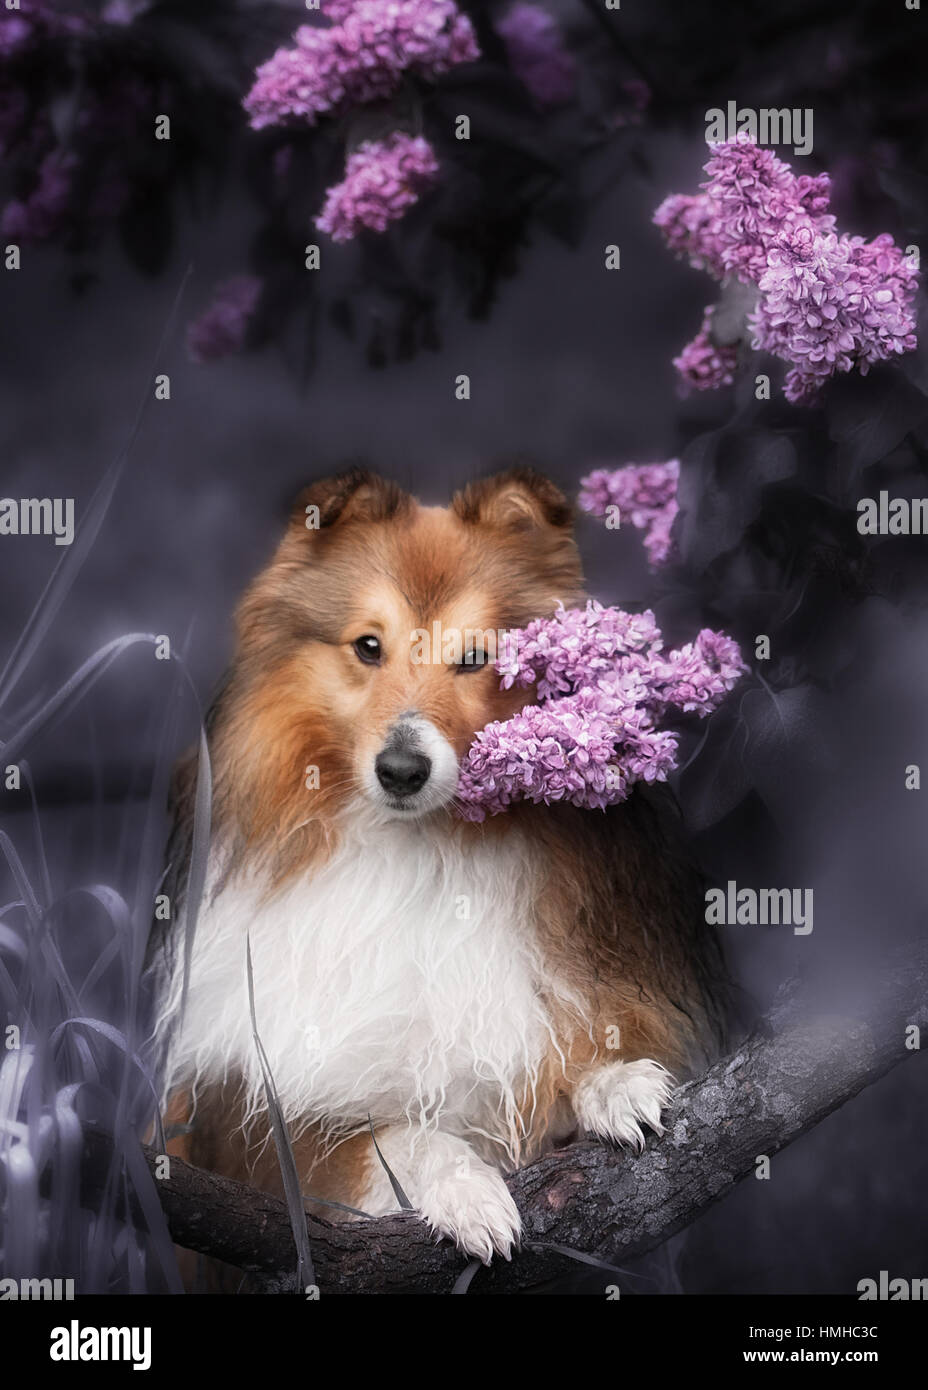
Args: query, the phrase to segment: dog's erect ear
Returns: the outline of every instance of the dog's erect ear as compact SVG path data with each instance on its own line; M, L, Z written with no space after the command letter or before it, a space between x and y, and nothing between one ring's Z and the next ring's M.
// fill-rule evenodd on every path
M346 472L317 482L304 489L294 501L291 511L291 526L294 531L310 535L350 520L383 521L393 518L411 505L411 498L398 485L364 469L355 468Z
M472 524L479 523L506 530L528 530L547 525L559 528L569 528L573 520L573 510L562 492L548 479L528 466L518 466L486 479L469 484L452 498L451 509L464 522Z

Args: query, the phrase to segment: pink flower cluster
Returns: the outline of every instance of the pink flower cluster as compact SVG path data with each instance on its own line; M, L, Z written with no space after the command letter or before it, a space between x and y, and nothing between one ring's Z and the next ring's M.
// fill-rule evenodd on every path
M671 532L678 509L676 494L679 477L679 461L674 459L662 464L630 465L617 469L596 469L581 481L581 489L578 500L581 508L594 516L605 516L610 505L618 506L621 519L629 519L634 527L645 531L644 543L651 565L656 567L666 561L672 549Z
M496 23L495 28L503 40L510 66L540 107L552 107L570 102L576 89L577 75L575 60L565 48L560 28L554 18L544 9L534 4L517 3Z
M496 665L505 688L535 685L540 704L528 705L512 719L492 723L478 733L463 762L457 791L462 816L477 821L498 813L517 800L550 803L565 801L580 807L598 809L624 801L636 782L663 781L676 765L677 736L657 726L671 708L705 717L714 710L747 669L734 640L707 629L683 649L667 652L651 611L636 615L590 601L585 609L559 610L553 618L535 620L524 629L510 634Z
M732 277L758 288L760 299L747 321L755 347L777 354L791 365L783 388L789 401L811 403L828 376L857 369L864 375L872 364L914 349L917 344L913 304L918 275L887 233L870 242L835 232L835 218L829 211L829 175L798 176L774 154L743 137L717 145L706 166L707 180L700 195L670 195L653 215L671 250L720 281ZM712 346L710 310L700 333L674 362L689 385L701 388L729 383L735 366L735 349Z
M672 361L687 388L698 390L716 389L734 382L737 365L738 351L736 346L724 346L714 344L711 337L713 306L708 306L704 311L704 318L700 332Z
M249 323L260 297L262 282L256 277L241 275L229 279L218 286L212 303L200 317L187 327L187 349L192 360L201 365L240 351L244 344Z
M256 81L244 101L253 129L297 120L313 125L320 115L337 114L352 106L389 98L397 89L406 71L431 80L455 66L481 56L469 17L461 14L453 0L336 0L326 5L326 14L336 21L330 28L300 26L294 35L296 47L280 49L256 71Z
M917 348L916 325L912 308L918 277L887 233L868 243L862 238L817 233L806 226L783 236L769 254L768 265L758 282L762 297L752 320L756 346L793 362L783 387L788 400L800 403L812 402L829 376L857 368L864 376L872 364Z
M258 69L255 82L244 103L254 129L299 121L313 126L321 115L338 115L355 106L391 98L407 73L433 80L455 66L481 57L470 19L460 12L453 0L328 0L324 11L333 24L327 28L300 26L294 35L296 47L282 49ZM365 142L348 158L344 180L328 189L316 226L339 242L355 238L363 226L381 232L411 205L439 171L434 152L424 137L395 133L385 139Z
M402 217L407 208L416 202L420 192L434 180L439 167L432 148L424 138L394 132L387 140L363 142L347 160L345 181L328 189L322 212L316 220L317 227L339 243L353 239L363 227L382 233L389 223Z

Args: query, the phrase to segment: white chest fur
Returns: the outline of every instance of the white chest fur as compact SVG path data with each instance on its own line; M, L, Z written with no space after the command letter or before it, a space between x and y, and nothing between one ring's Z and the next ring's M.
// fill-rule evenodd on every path
M170 1046L170 1084L216 1081L240 1072L253 1112L264 1107L263 1087L252 1035L245 980L245 941L250 935L258 1029L288 1122L296 1128L320 1121L336 1136L355 1131L371 1115L378 1123L407 1119L415 1126L444 1128L470 1138L483 1133L502 1158L516 1149L517 1119L552 1040L545 995L558 990L546 976L534 933L532 904L537 888L537 863L529 843L516 831L483 839L440 824L390 822L350 833L328 865L267 900L260 882L240 877L218 894L200 914L193 953L186 1025ZM173 980L165 1015L177 1008L180 978Z

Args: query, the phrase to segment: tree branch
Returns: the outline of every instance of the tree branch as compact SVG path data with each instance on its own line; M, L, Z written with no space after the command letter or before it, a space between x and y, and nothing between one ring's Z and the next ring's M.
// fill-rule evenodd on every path
M870 1000L846 1012L810 1015L794 988L739 1050L678 1091L665 1115L665 1133L637 1157L586 1141L551 1153L507 1179L524 1221L525 1247L511 1260L477 1273L471 1292L513 1293L565 1272L566 1257L530 1243L561 1244L617 1263L653 1249L685 1227L753 1170L759 1154L773 1155L908 1056L906 1027L928 1027L928 944L920 943L891 957ZM155 1181L172 1235L178 1244L223 1260L253 1274L268 1291L292 1289L295 1257L287 1207L280 1199L172 1158L170 1178ZM399 1213L379 1219L334 1225L307 1217L316 1275L322 1293L447 1293L464 1267L466 1259L445 1241L438 1245L415 1214ZM111 1141L99 1134L88 1134L82 1199L93 1202L112 1152ZM146 1147L146 1158L153 1170L156 1154Z

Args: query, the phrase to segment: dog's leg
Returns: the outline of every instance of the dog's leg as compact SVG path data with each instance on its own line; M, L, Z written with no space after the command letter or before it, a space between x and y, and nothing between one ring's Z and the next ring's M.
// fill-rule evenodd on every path
M573 1090L572 1103L580 1128L597 1137L630 1146L640 1152L645 1142L643 1124L658 1134L662 1134L661 1113L668 1103L675 1085L673 1076L662 1064L648 1058L632 1061L616 1061L590 1070L582 1076Z
M519 1213L500 1172L480 1158L464 1139L442 1132L423 1133L398 1123L377 1130L377 1142L386 1161L411 1202L435 1233L453 1240L460 1249L488 1264L495 1253L509 1260L513 1247L518 1244L521 1226ZM367 1185L357 1204L372 1215L383 1215L397 1210L397 1200L388 1176L371 1145Z

